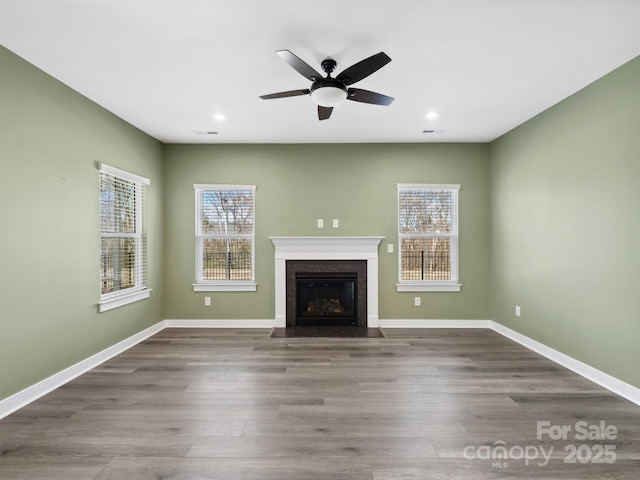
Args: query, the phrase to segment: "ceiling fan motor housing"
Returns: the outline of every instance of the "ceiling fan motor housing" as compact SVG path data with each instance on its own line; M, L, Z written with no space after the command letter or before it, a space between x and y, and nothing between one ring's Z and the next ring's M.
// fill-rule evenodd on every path
M327 58L321 62L321 67L325 73L330 76L330 75L335 69L337 65L337 63L334 59L328 58Z

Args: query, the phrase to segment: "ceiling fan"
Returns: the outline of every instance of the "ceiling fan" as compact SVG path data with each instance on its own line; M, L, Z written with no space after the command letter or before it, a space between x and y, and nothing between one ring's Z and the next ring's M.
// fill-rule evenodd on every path
M310 94L311 99L318 105L318 114L319 120L325 120L330 117L334 107L347 100L378 105L389 105L393 102L394 98L371 91L349 87L353 84L365 78L389 63L392 59L382 52L371 56L355 64L338 74L335 78L330 76L337 66L335 59L327 58L321 62L321 68L326 74L325 78L305 62L288 50L278 50L276 53L295 70L313 83L309 89L293 90L259 96L264 100L306 95Z

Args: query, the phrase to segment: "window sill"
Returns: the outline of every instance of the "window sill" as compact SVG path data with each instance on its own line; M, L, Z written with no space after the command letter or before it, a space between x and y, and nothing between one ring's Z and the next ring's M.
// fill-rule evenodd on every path
M397 285L397 292L460 292L462 284L440 284L434 283L430 284L420 283L402 283Z
M257 284L253 282L240 282L228 281L223 283L201 283L193 284L193 292L229 291L257 291Z
M98 303L98 312L101 313L107 311L151 297L150 296L151 289L146 288L142 290L137 290L134 292L123 293L113 297L101 299Z

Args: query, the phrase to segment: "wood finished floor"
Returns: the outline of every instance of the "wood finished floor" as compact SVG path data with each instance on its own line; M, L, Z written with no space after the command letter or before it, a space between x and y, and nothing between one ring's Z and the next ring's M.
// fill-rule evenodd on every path
M361 480L476 479L640 479L640 408L490 330L428 329L423 330L385 329L386 338L270 338L266 329L167 329L10 416L0 421L0 478L15 480L188 480L309 480L346 479ZM580 420L596 426L603 421L618 428L616 440L576 441L572 432L566 442L537 438L536 421L575 426ZM597 453L598 446L614 445L615 463L564 464L567 444L584 445L581 458ZM504 444L514 458L491 460L465 458L474 453L496 448ZM520 448L554 450L548 464L540 467L541 457L528 463L520 456Z

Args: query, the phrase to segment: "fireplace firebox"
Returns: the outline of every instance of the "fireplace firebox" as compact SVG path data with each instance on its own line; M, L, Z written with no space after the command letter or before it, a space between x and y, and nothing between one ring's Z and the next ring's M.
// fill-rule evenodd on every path
M353 272L343 273L313 273L301 272L296 274L296 326L326 324L357 326L357 273Z
M354 326L367 327L366 302L366 276L367 268L366 261L332 260L295 260L286 262L287 272L287 326Z

